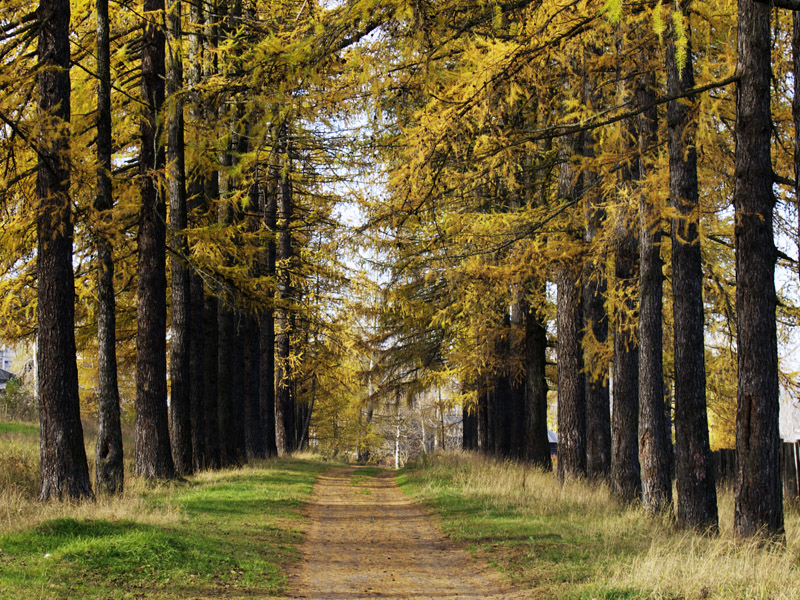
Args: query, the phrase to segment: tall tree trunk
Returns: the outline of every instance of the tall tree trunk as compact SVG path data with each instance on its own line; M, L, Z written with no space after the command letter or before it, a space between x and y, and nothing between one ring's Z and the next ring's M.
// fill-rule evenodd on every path
M794 152L793 156L795 183L795 199L798 215L798 232L800 232L800 11L793 11L792 40L793 84L793 92L792 109L794 129ZM800 262L798 262L798 272L800 275Z
M476 408L465 406L462 409L462 450L477 450L478 446L478 422Z
M165 38L160 20L164 9L164 0L144 0L143 8L145 23L142 46L142 96L145 109L141 122L140 173L141 206L139 217L138 249L137 326L137 355L135 445L135 469L137 474L149 478L171 478L176 475L170 449L167 409L166 328L166 207L159 180L158 172L164 168L165 160L164 147L159 141L159 113L164 103L165 51Z
M277 456L275 405L275 289L271 287L268 299L260 314L260 397L265 439L265 450L267 457ZM266 259L266 274L271 280L275 280L277 247L275 236L277 232L277 169L270 169L268 183L262 199L261 209L264 226L273 235L267 240Z
M190 390L190 282L186 259L188 248L184 231L187 226L183 101L181 97L183 82L182 32L181 28L182 0L168 0L167 27L167 74L166 83L168 98L168 157L169 224L171 229L172 319L170 354L170 375L171 393L170 397L171 443L176 472L180 475L188 475L193 471Z
M264 421L261 411L260 394L260 334L258 318L249 314L245 316L242 334L244 377L245 390L244 397L244 416L246 451L247 459L266 458L265 432L263 427Z
M548 388L545 375L547 338L545 325L535 309L529 307L525 320L526 383L525 396L525 439L527 446L527 460L536 466L548 470L552 470L552 464L547 425L547 396Z
M220 468L222 464L219 420L217 403L218 399L218 371L217 367L218 355L218 324L217 320L218 308L218 300L210 295L206 295L204 301L205 363L206 367L204 375L204 405L205 439L207 465L213 468Z
M644 508L654 515L670 509L672 498L672 483L670 473L668 425L666 421L662 357L663 353L663 263L660 255L662 235L661 216L658 198L651 198L646 191L640 189L640 262L639 295L639 451L642 483L642 501ZM658 115L655 107L654 76L651 72L639 77L637 84L637 103L644 111L639 117L639 181L645 181L658 140L657 121ZM646 56L643 51L639 56L645 64Z
M217 304L217 323L218 327L217 348L217 403L220 449L220 458L222 467L237 464L236 438L233 409L233 377L232 379L234 340L234 314L232 308L228 306L224 300L220 298Z
M558 381L558 403L557 408L558 430L558 476L561 481L570 478L583 477L586 473L586 425L585 386L582 355L581 334L583 320L580 281L580 265L564 264L558 267L557 282Z
M558 450L557 473L560 481L571 478L584 477L586 473L586 403L582 340L583 316L581 275L582 268L578 258L572 257L559 263L556 268L557 302L557 321L558 399L557 410L558 432ZM560 198L572 201L579 199L582 192L580 181L576 181L575 168L570 162L576 150L583 151L582 140L569 139L562 154L563 158L559 174L558 193Z
M477 402L476 410L478 422L478 446L482 453L487 454L490 452L489 428L488 417L489 409L488 405L489 401L489 394L486 382L486 375L480 375L478 379Z
M108 0L97 0L97 95L98 99L97 122L98 193L95 199L95 208L98 212L99 228L96 245L98 269L97 289L98 293L97 319L98 355L98 434L96 446L96 488L100 493L117 494L123 492L124 480L123 451L117 371L114 281L114 263L107 228L112 220L113 194L111 176L112 139L110 53L110 31L108 7Z
M232 338L231 369L231 414L232 418L231 427L233 435L233 447L236 464L244 464L247 460L246 437L246 428L245 419L247 415L246 400L247 387L245 367L244 331L242 325L243 319L242 311L238 309L233 314L234 321Z
M37 82L40 114L49 121L48 135L39 138L36 192L38 201L37 222L37 267L38 327L37 350L41 472L40 500L73 498L77 499L93 497L85 450L80 415L74 331L74 285L72 263L72 224L69 191L70 176L68 163L70 104L69 2L62 0L41 0L37 14L40 25L37 50L38 64Z
M195 471L205 469L208 465L205 442L205 397L204 384L206 367L205 356L204 292L202 278L198 272L190 270L190 280L189 321L192 325L189 329L189 395L191 426L191 436L193 467ZM190 31L188 37L188 60L189 68L187 82L192 94L189 104L189 112L190 122L196 126L203 118L204 111L195 90L202 80L202 47L201 34L204 23L202 2L191 2L189 6ZM190 210L199 211L205 204L205 180L197 168L195 173L189 178L187 203Z
M699 203L696 148L694 142L696 125L692 117L696 101L692 97L668 103L670 186L671 203L681 216L672 220L672 251L675 379L674 408L676 446L675 465L677 500L677 522L679 526L701 530L716 529L718 523L715 478L709 438L706 404L706 382L704 356L704 315L702 291L703 281L701 247L698 235ZM687 48L686 61L679 73L675 46L672 42L667 48L667 78L668 94L675 95L694 86L693 64L691 46ZM687 9L688 1L681 8Z
M773 212L775 201L772 190L773 180L770 152L771 117L770 112L770 6L751 0L738 0L738 17L737 72L740 77L737 88L735 137L736 145L734 184L738 372L736 445L739 461L735 495L734 527L737 534L747 536L759 534L779 535L784 527L779 461L778 405L779 397L774 270L776 255L773 236Z
M281 135L286 137L278 145L284 149L289 162L279 180L278 191L278 215L277 296L278 300L276 336L276 437L278 449L281 454L291 453L295 449L296 413L292 391L294 375L290 364L292 324L290 303L292 299L291 272L293 257L291 223L293 215L293 203L290 173L291 169L290 149L288 128L284 126Z
M586 376L586 425L587 477L592 480L607 479L611 469L611 420L608 375L609 365L604 362L603 368L590 370ZM586 266L583 293L584 326L586 331L593 336L598 344L605 344L608 337L608 318L605 306L606 278L601 268L592 269ZM590 208L587 220L586 241L590 244L602 218L598 216L598 209Z

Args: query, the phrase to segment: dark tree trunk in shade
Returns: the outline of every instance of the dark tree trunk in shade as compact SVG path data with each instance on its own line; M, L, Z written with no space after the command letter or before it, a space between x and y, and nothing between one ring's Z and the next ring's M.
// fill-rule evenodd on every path
M525 427L526 459L534 465L547 470L552 470L552 463L547 428L547 396L548 388L545 375L547 338L545 325L536 310L529 308L525 320L526 383L525 394L525 416L524 421Z
M171 269L172 315L170 349L170 426L172 454L176 472L180 475L189 475L193 470L189 366L190 354L190 287L189 272L186 262L188 251L185 235L181 232L187 228L183 102L180 95L183 89L183 65L181 23L182 0L168 0L167 23L167 71L166 86L169 99L167 113L168 125L168 165L169 223L171 230Z
M462 409L462 450L478 450L478 420L476 408L464 406Z
M660 256L662 233L659 199L650 197L645 190L640 190L640 257L639 302L639 452L641 470L643 507L653 515L670 509L672 498L672 481L670 475L668 444L670 444L664 399L663 362L663 299L663 263ZM639 181L644 181L650 169L658 140L657 120L658 116L655 106L655 77L651 72L638 77L636 94L639 107L654 106L639 114Z
M218 410L218 371L217 367L218 355L218 324L217 320L218 308L218 299L206 294L204 304L204 322L205 342L204 403L205 441L207 461L207 467L218 468L222 467L220 432Z
M559 480L583 477L586 473L586 423L585 386L583 370L583 355L581 331L583 324L581 289L581 266L576 264L563 264L558 267L556 280L557 286L558 381L558 402L557 409L558 431L558 454L557 469Z
M739 460L735 494L734 530L739 535L780 535L784 529L779 457L778 406L779 398L774 270L776 255L773 236L773 211L775 203L770 148L771 121L770 106L770 4L740 0L738 6L737 72L740 76L737 88L736 108L734 185L738 372L736 444Z
M242 326L242 311L236 310L234 314L234 333L232 340L231 385L231 408L234 456L237 464L243 464L247 460L246 439L246 425L245 421L246 413L246 380L245 365L244 332Z
M587 477L592 480L606 479L610 475L611 465L611 425L609 387L608 378L610 365L604 363L601 367L594 367L586 375L586 415ZM605 273L601 267L594 268L587 266L584 273L583 303L584 315L584 328L589 335L593 336L598 344L606 344L608 336L608 315L605 306L605 299L607 286ZM588 211L585 237L586 243L591 243L604 218L603 211L591 206Z
M138 248L136 415L135 428L135 470L138 475L148 478L173 478L175 474L169 440L167 404L166 331L166 207L157 173L165 167L164 147L159 141L158 116L164 103L165 51L165 39L159 17L164 8L164 0L144 0L143 7L145 22L142 44L142 98L145 109L142 116L140 158L139 162L141 202L139 217Z
M189 329L189 395L193 470L198 471L208 467L205 442L205 393L204 388L206 364L205 359L205 337L204 292L203 282L199 273L190 270L189 277L190 294L189 301L189 321L192 325ZM189 20L191 24L188 40L188 84L190 89L196 89L202 78L202 50L201 29L204 22L202 3L189 3ZM189 177L187 191L188 195L187 202L190 210L199 212L205 204L205 181L201 174L196 172L193 177ZM192 98L189 104L189 114L192 122L199 122L203 117L204 111L197 98Z
M260 385L259 389L265 439L265 452L268 457L277 456L275 408L275 313L274 306L275 290L271 289L270 297L260 314ZM265 267L267 276L274 280L276 272L276 263L277 247L276 243L277 203L277 173L271 168L267 186L261 200L262 204L261 209L264 225L271 235L267 242Z
M675 389L674 393L676 508L678 526L701 530L716 529L718 522L715 476L709 442L706 395L702 258L698 234L699 202L697 171L697 154L694 142L696 125L693 120L696 102L692 97L668 103L670 190L671 205L681 216L672 220L672 282L673 296ZM687 49L686 62L679 73L676 61L674 43L667 48L667 83L670 96L695 86L691 45Z
M260 336L259 319L250 315L245 315L242 331L242 341L244 376L244 416L246 451L247 459L266 458L265 434L263 425L264 421L261 411L260 394Z
M509 449L508 456L518 460L524 460L526 456L526 382L526 375L524 369L526 365L525 323L528 312L527 304L523 298L523 293L521 289L514 290L510 311L510 321L513 337L509 345L510 351L514 356L509 356L510 362L520 361L523 367L521 373L509 373L509 404L508 411L507 434L509 438Z
M623 322L624 316L619 311L615 318L614 346L612 416L612 462L611 479L613 495L622 502L632 502L640 497L641 489L640 467L638 455L638 375L639 371L638 350L632 324ZM636 261L637 245L634 235L625 234L616 251L615 264L615 275L620 285L635 289L637 276ZM633 306L628 306L626 310L633 310Z
M293 382L294 376L289 361L291 353L292 321L290 304L292 299L291 272L293 257L291 222L293 217L293 204L289 165L279 180L277 192L278 202L278 220L277 224L278 236L277 257L280 267L276 268L277 274L277 296L278 300L276 328L276 440L278 449L281 454L289 453L295 450L296 416L295 399L293 393ZM288 140L283 140L280 144L288 146ZM288 132L284 130L281 135L288 137Z
M40 70L37 74L40 116L50 119L50 131L39 138L36 190L37 200L37 322L38 330L37 345L41 475L40 500L89 498L93 496L85 451L79 404L74 329L74 285L72 263L72 222L69 193L68 134L60 127L70 119L69 36L70 5L64 0L42 0L38 9L39 30L37 52Z
M97 16L97 154L98 162L97 179L98 189L94 207L98 211L99 227L96 244L98 276L97 281L98 306L97 312L98 366L97 404L98 408L98 434L96 446L95 480L97 493L114 494L122 493L124 485L124 468L116 353L116 330L114 284L114 264L111 244L108 239L106 230L112 219L113 197L111 176L112 139L110 53L108 0L98 0L96 4Z
M485 379L485 376L479 376L479 380L477 394L477 400L476 413L478 424L478 446L482 453L489 454L489 431L488 414L489 410L488 405L488 391Z
M190 331L190 346L191 350L189 365L189 389L193 467L195 471L203 470L209 466L206 444L205 409L205 373L206 369L204 297L203 281L199 274L190 273L190 321L192 325Z
M237 460L236 441L236 435L233 410L233 375L234 314L232 310L221 298L217 304L217 324L218 328L217 343L217 405L220 452L220 459L223 467L236 464Z

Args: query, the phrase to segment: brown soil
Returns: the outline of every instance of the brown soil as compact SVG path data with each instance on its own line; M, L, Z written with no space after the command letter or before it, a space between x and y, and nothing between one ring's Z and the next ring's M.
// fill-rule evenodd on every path
M385 471L374 477L352 479L354 468L343 468L322 475L316 485L308 511L310 524L302 549L303 559L291 580L290 597L317 600L382 598L409 599L509 600L528 597L518 592L510 592L493 569L479 563L441 534L428 514L399 490L391 472Z

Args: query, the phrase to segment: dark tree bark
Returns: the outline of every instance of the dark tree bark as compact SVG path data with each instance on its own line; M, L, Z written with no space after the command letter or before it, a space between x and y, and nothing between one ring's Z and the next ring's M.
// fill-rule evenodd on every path
M714 469L710 450L706 402L706 382L704 358L704 314L702 292L703 279L701 249L698 233L699 203L696 148L693 141L696 126L692 117L695 101L691 98L668 103L670 186L671 203L681 216L672 221L672 248L675 386L674 411L676 444L675 465L677 500L677 522L679 526L701 530L716 529L718 520ZM667 48L667 78L668 92L671 96L694 86L691 46L687 48L687 60L679 73L676 61L674 43Z
M245 366L245 345L241 310L235 310L234 315L234 323L232 341L231 379L231 414L232 420L231 425L233 436L233 447L236 464L243 464L247 461L246 438L246 428L245 419L247 415L246 395L247 389Z
M739 460L735 497L734 529L737 535L782 535L784 527L779 458L778 407L779 396L774 271L776 255L773 236L773 212L775 201L772 189L773 179L770 152L771 117L770 112L770 6L750 0L739 0L738 7L737 73L741 76L737 86L735 138L736 142L734 197L735 220L737 336L738 361L737 448Z
M558 450L557 473L560 481L571 478L586 477L586 404L582 338L583 320L582 291L582 267L579 259L572 258L561 261L556 268L557 302L557 323L558 399L557 410L558 432ZM569 161L575 151L583 151L582 140L572 139L567 142L564 152L564 158L559 175L558 190L560 198L574 201L580 198L582 182L575 180L575 168Z
M97 317L98 357L98 436L96 446L96 488L99 493L112 494L122 493L124 485L123 450L117 373L114 280L114 265L111 243L108 239L106 230L112 219L113 197L111 175L112 139L110 53L108 0L97 0L97 95L98 99L97 122L98 193L95 199L95 208L98 212L98 229L96 245L98 273L97 285L98 297Z
M275 312L274 307L275 289L270 289L270 298L261 312L260 321L260 394L265 442L265 450L267 457L277 456L275 408ZM261 209L265 228L273 234L267 241L265 273L271 280L275 278L276 272L277 194L277 172L271 168L267 187L263 196Z
M220 433L217 403L218 399L218 371L217 367L218 355L218 337L217 308L218 300L212 296L206 294L204 304L204 322L205 342L204 405L205 439L207 465L213 468L218 468L222 466Z
M202 279L199 274L190 274L190 321L192 325L190 329L190 335L189 388L193 469L197 471L203 470L209 466L206 444L205 401L206 355L205 338L204 292Z
M292 298L291 269L293 258L291 223L293 216L293 204L291 184L289 173L290 166L279 179L277 194L278 198L278 209L277 288L278 307L277 311L276 346L276 440L278 449L281 454L286 454L295 450L296 413L295 400L292 392L294 375L289 362L291 351L292 324L290 303ZM283 140L280 145L288 148L288 140ZM282 135L288 137L288 132L284 129Z
M625 317L619 310L615 318L614 344L612 432L612 469L611 474L612 492L617 499L623 502L631 502L639 498L641 491L640 467L638 455L638 349L632 323L625 323ZM636 264L637 245L635 237L630 233L625 233L616 250L615 263L615 275L620 285L635 289L637 273ZM634 310L631 299L625 310Z
M463 406L462 411L462 450L478 450L478 421L476 407Z
M234 315L232 309L220 298L217 308L217 323L218 327L217 346L217 403L220 450L220 458L222 467L237 464L236 435L234 423L232 391L233 382L232 373L233 367L234 323Z
M202 279L199 273L190 270L189 277L190 282L189 319L191 326L189 330L189 397L193 470L198 471L204 469L208 466L205 443L205 395L204 386L206 365L205 358L204 292ZM204 23L203 11L201 1L189 4L189 18L191 25L191 30L188 36L188 82L190 90L195 90L202 80L202 52L201 29ZM205 205L205 181L200 173L195 173L188 181L188 195L187 202L190 209L198 211ZM190 119L196 123L202 119L204 112L197 97L193 97L189 104Z
M164 147L159 141L158 116L164 102L165 52L165 40L159 17L164 8L164 0L144 0L145 25L142 43L142 97L145 108L141 122L140 173L141 206L139 215L137 311L137 363L135 441L135 473L148 478L173 478L175 473L170 447L167 410L166 351L166 207L157 173L164 168L165 160Z
M606 479L609 475L611 467L611 420L608 375L609 365L605 364L601 373L589 372L586 377L586 419L587 477L592 480ZM583 292L584 326L599 343L605 343L608 336L608 318L604 300L606 292L606 280L604 274L595 272L586 274ZM590 242L594 234L591 223L595 220L594 211L590 209L586 240Z
M489 394L486 382L486 378L483 374L479 379L477 394L477 402L476 411L478 423L478 446L482 453L487 454L490 452L488 413Z
M170 357L170 375L171 393L170 397L171 445L176 472L180 475L188 475L193 471L190 390L190 288L189 271L186 264L188 248L185 236L182 232L187 226L183 102L180 95L183 87L183 70L181 18L182 0L168 0L167 26L168 38L167 92L169 96L168 113L168 157L169 224L171 229L172 319Z
M263 427L264 421L261 411L260 394L260 332L258 318L246 314L242 332L242 337L245 395L244 415L246 454L248 459L266 458L265 432Z
M639 449L642 485L642 503L645 509L654 515L670 509L672 498L672 485L669 463L669 441L664 399L663 364L663 330L662 326L663 308L663 263L660 255L662 235L661 217L657 199L649 197L646 192L640 190L640 257L639 302ZM655 107L654 76L651 72L639 77L637 84L637 100L640 107L653 106L639 115L639 180L645 180L658 139L657 122L658 115Z
M40 500L93 498L80 417L74 329L74 285L72 263L72 223L69 192L70 173L68 160L69 136L67 126L70 118L69 35L70 5L64 0L41 0L37 15L39 21L37 86L39 95L39 112L49 120L48 135L39 138L36 192L38 200L37 225L37 265L38 329L37 346L41 473Z
M548 388L545 375L547 342L545 324L534 309L529 309L525 321L526 380L525 399L525 440L527 444L527 460L535 466L548 470L552 470L552 463L547 428L547 396Z
M582 330L583 318L580 282L581 278L581 266L576 264L561 264L558 269L557 282L558 381L558 403L557 408L558 430L558 478L562 480L586 476L586 423L585 384L583 370Z

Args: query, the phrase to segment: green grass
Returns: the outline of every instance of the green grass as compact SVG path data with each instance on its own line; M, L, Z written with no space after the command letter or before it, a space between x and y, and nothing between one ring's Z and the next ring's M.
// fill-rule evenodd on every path
M36 436L38 439L39 431L39 424L18 422L0 422L0 434L15 434Z
M501 570L511 583L533 592L533 597L590 600L653 598L662 600L719 598L766 598L794 600L800 597L800 562L798 558L798 514L787 514L787 547L769 549L735 539L726 524L733 519L730 494L722 497L721 508L722 535L715 539L675 530L667 519L650 519L641 509L616 505L606 487L573 482L560 487L553 475L481 457L453 454L443 455L405 469L397 478L402 488L440 515L440 528L451 538L465 543L468 549Z
M124 519L61 517L0 536L0 596L6 600L38 598L170 598L273 596L280 593L286 583L285 564L294 559L302 537L300 508L309 497L314 480L327 467L315 461L279 460L241 469L200 475L187 482L153 487L143 486L125 494L139 497L119 500ZM133 502L133 508L125 509L125 502Z

